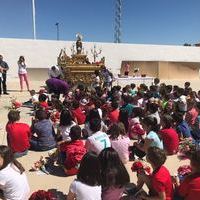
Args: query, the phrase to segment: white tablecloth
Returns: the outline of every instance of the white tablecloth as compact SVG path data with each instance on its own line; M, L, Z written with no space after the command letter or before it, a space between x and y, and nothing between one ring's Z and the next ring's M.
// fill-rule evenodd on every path
M125 85L133 83L137 85L138 86L143 83L144 84L146 84L148 86L152 85L154 78L155 77L132 77L128 76L130 77L115 77L115 79L114 84L122 86L126 86Z

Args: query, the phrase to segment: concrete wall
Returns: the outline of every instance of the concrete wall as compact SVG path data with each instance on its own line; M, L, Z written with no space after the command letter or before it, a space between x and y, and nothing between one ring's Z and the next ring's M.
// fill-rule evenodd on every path
M112 70L114 74L118 74L120 71L122 61L136 61L143 66L145 65L145 61L151 61L153 66L155 61L178 62L195 62L200 63L200 47L169 46L159 45L120 44L108 43L87 42L83 42L84 49L88 51L88 55L91 61L92 60L91 49L95 43L97 47L102 49L102 53L99 57L105 56L106 60L106 66ZM44 74L45 69L57 63L57 57L61 49L62 48L66 48L66 51L70 56L71 52L70 48L75 41L59 41L37 40L11 39L6 39L2 38L0 41L0 52L4 57L5 61L7 61L10 67L9 74L10 77L17 76L17 60L20 55L25 55L27 65L29 69L30 67L30 72L29 76L33 76L36 71L33 69L41 69ZM39 73L38 77L43 75Z

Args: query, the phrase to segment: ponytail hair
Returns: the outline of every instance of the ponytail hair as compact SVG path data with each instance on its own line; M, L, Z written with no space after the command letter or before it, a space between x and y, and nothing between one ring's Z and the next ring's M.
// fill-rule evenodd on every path
M21 175L25 170L20 162L17 161L14 157L13 153L9 147L4 145L0 145L0 155L3 159L3 165L0 167L0 171L1 170L7 167L9 165L7 164L13 163L19 170Z

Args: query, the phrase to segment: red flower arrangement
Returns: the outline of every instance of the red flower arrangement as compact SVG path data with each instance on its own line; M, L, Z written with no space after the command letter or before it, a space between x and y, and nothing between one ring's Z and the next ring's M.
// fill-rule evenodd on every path
M22 103L18 102L16 97L11 97L11 101L10 99L11 105L10 109L14 109L15 110L21 107L22 105Z
M57 200L57 199L53 194L52 192L41 190L37 190L39 191L34 192L29 199L30 200Z
M189 165L182 165L184 166L180 166L177 171L178 173L178 177L180 181L183 181L185 177L186 176L190 174L192 170L191 166Z
M131 169L133 172L137 172L138 174L144 172L148 174L149 176L151 173L151 168L147 165L140 161L135 161L132 166Z
M177 171L178 173L178 175L185 176L191 173L192 169L190 165L182 165L184 166L180 166Z
M177 155L180 160L184 160L189 158L192 152L195 151L196 147L195 142L194 144L191 138L185 138L184 140L180 142L179 147L179 149Z

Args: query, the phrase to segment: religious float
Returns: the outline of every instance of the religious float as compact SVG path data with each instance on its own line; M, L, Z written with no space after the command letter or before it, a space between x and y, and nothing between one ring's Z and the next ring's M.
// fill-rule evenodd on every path
M76 44L77 45L73 44L71 49L72 55L70 56L67 55L65 49L61 49L61 51L58 58L58 62L57 60L59 66L63 68L64 78L66 81L70 81L75 84L79 83L90 84L91 84L93 75L94 75L95 70L99 70L101 66L105 64L105 58L103 57L99 60L101 61L96 61L96 59L101 52L101 50L97 50L96 46L95 44L92 50L91 48L91 52L92 54L94 59L92 63L90 62L88 56L87 58L87 54L84 53L82 41L82 37L81 33L76 35L77 41L76 39ZM75 45L76 46L76 50L74 50Z

